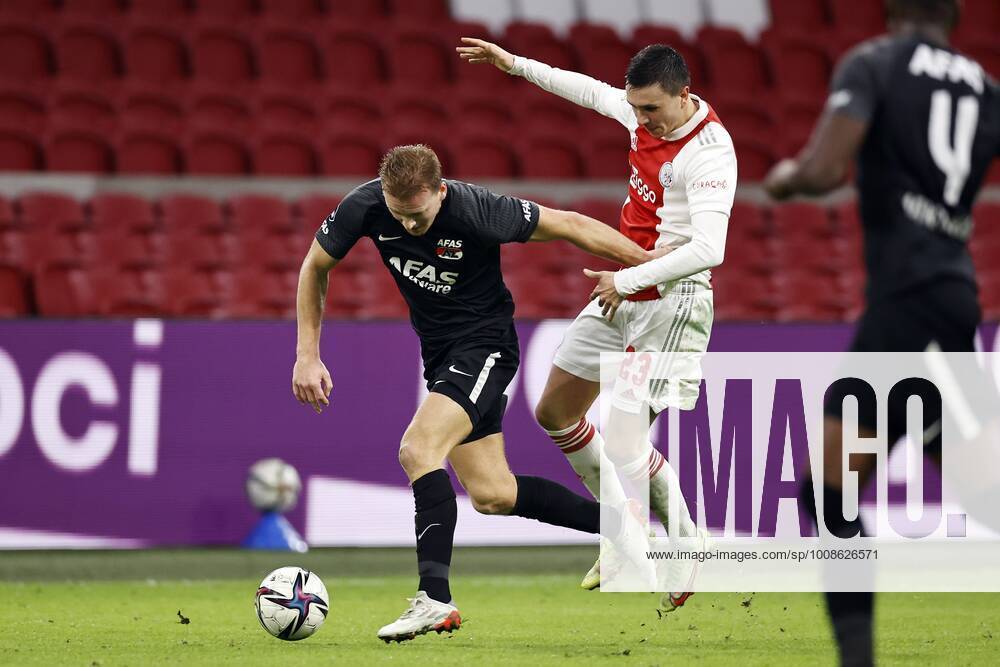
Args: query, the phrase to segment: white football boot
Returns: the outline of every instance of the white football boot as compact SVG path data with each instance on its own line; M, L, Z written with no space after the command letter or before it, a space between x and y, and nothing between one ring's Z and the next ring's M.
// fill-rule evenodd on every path
M611 541L601 538L599 555L594 564L580 583L581 588L587 590L594 590L600 588L602 566L603 560L608 578L614 578L622 567L627 564L620 551L615 549ZM649 538L656 538L656 533L652 528L649 532Z
M414 598L408 598L410 605L396 621L381 628L378 632L378 637L387 643L392 641L401 642L409 640L432 631L439 633L444 632L452 632L461 626L461 617L457 608L453 605L440 602L429 598L424 591L418 591Z
M652 562L648 557L650 527L641 504L632 498L619 506L621 525L618 535L612 540L607 541L612 548L604 551L605 566L603 570L604 585L612 583L611 590L630 591L656 591L656 572ZM600 576L601 568L599 563L594 565ZM611 553L616 554L609 558Z
M683 561L671 561L667 563L664 587L667 591L662 596L660 602L660 611L670 613L681 607L694 593L694 582L699 570L700 563L696 558ZM678 540L685 550L699 552L705 552L711 550L711 541L708 531L699 527L697 537L682 538Z

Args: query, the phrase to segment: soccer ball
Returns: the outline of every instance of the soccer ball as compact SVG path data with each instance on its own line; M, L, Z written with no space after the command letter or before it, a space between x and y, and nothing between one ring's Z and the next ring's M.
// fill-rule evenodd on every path
M295 468L277 457L258 461L250 468L246 482L246 493L251 503L256 509L266 512L274 511L286 512L295 506L301 489L301 480Z
M272 635L282 640L295 641L307 638L316 632L323 623L329 611L329 597L326 587L316 574L295 566L276 569L265 577L257 591L255 605L257 616L263 628Z

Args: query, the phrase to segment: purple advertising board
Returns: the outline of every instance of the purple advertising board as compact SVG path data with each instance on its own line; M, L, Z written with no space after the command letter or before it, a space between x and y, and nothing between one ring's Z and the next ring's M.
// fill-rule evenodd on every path
M295 324L288 322L214 322L139 320L106 322L10 321L0 325L0 546L238 545L257 517L242 491L248 467L259 459L278 456L295 466L305 480L304 498L287 517L316 544L404 544L412 540L412 528L393 538L391 521L376 529L363 513L390 496L365 494L381 489L403 504L409 493L396 457L399 438L421 397L418 341L407 323L326 322L321 350L334 382L331 407L320 416L293 399L290 386L295 346ZM534 422L532 412L566 321L518 324L522 350L522 370L512 383L504 434L513 471L547 476L583 491L564 458ZM834 351L846 348L852 328L842 325L722 325L715 326L711 349L721 351ZM337 507L324 507L323 480L337 480L343 493ZM358 510L360 522L329 529L320 518L342 516ZM492 540L501 543L525 543L524 534L514 530ZM984 329L985 349L994 349L995 328ZM411 514L402 511L399 526L411 521ZM539 539L559 539L558 534L541 532Z

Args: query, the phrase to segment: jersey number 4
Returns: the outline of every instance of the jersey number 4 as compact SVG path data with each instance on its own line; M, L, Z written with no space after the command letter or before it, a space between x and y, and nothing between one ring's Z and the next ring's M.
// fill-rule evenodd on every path
M934 162L946 177L943 197L946 204L953 206L957 205L970 172L973 143L977 128L979 111L979 102L975 96L966 96L958 99L953 123L952 104L952 96L948 90L938 90L932 93L929 120L929 149Z

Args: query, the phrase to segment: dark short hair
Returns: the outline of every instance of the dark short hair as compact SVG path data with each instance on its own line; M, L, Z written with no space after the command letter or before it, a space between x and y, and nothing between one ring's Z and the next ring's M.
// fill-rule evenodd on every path
M426 188L434 192L439 188L442 182L442 168L438 157L432 149L422 144L397 146L384 155L380 165L379 174L383 190L391 196L401 199L408 199Z
M655 44L644 47L634 56L629 63L626 75L626 84L633 88L643 88L651 85L658 84L668 93L672 95L678 95L685 86L690 86L690 73L683 57L672 47L661 44Z
M892 20L907 20L941 25L950 29L957 25L961 13L959 0L885 0L887 19Z

